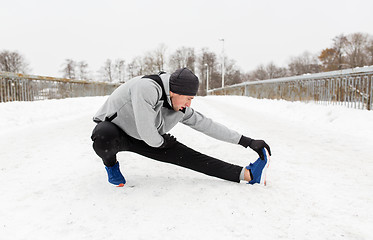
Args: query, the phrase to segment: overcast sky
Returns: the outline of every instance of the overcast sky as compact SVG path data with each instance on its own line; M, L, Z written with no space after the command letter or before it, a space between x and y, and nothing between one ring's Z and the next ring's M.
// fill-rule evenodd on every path
M67 57L77 61L85 60L89 65L90 70L96 72L107 59L123 58L128 62L134 57L156 48L163 42L168 48L167 56L180 46L194 47L197 54L204 46L220 55L223 43L218 38L224 38L226 55L230 58L236 60L238 66L244 71L252 70L261 64L266 64L272 61L279 66L286 66L290 57L299 55L306 51L317 53L324 48L331 46L333 38L342 33L347 34L357 32L367 33L373 36L373 0L314 0L310 1L290 0L187 0L183 1L173 0L66 0L62 1L42 0L0 0L0 51L5 50L17 51L22 54L30 64L31 73L36 75L61 76L62 65Z

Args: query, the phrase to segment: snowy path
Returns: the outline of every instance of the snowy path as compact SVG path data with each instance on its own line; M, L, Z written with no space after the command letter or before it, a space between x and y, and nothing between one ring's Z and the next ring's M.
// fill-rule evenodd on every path
M124 188L114 188L106 182L106 173L100 160L91 149L90 133L94 125L91 121L91 116L105 99L101 97L25 103L12 103L0 104L0 192L0 239L119 239L330 239L371 239L373 235L369 230L373 223L373 112L348 109L337 107L279 101L259 100L242 97L197 97L192 106L206 115L248 136L265 139L270 145L273 155L266 187L232 183L213 178L184 169L146 159L131 153L120 153L118 157L123 172L128 182ZM256 159L255 153L242 147L217 141L179 124L172 132L180 141L197 150L243 166Z

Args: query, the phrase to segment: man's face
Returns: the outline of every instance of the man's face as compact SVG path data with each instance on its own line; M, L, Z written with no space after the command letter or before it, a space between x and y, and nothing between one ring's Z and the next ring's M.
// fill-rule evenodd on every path
M194 98L194 96L181 95L174 93L170 91L170 97L173 109L175 110L173 111L178 111L183 109L187 107L190 107L191 103L191 102Z

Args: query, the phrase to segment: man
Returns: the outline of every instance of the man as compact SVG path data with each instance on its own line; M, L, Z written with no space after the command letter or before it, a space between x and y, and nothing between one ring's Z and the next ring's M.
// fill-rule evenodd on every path
M213 121L191 108L191 102L198 91L199 79L193 72L186 68L175 71L172 75L162 72L160 74L135 77L116 89L94 116L94 120L97 124L92 133L93 147L98 156L103 160L108 176L108 182L118 186L123 186L126 182L120 170L116 155L120 151L130 151L160 161L184 167L212 176L231 181L238 182L245 180L252 184L265 182L265 170L268 165L267 152L271 155L269 146L262 140L254 140ZM167 133L179 122L217 139L251 148L259 154L260 158L246 167L237 166L200 153L180 143L171 135Z

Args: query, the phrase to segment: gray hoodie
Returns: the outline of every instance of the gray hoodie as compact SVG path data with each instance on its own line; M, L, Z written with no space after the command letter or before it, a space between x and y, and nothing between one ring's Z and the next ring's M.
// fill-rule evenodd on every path
M117 113L117 117L112 122L118 126L131 137L144 141L149 145L153 147L158 147L162 145L164 141L162 135L169 131L179 122L184 124L207 135L220 140L236 144L238 143L242 135L222 125L211 120L192 108L187 106L185 113L163 107L162 90L160 86L153 80L140 76L132 79L119 87L111 94L103 105L94 116L94 120L104 121L106 117L110 117ZM169 82L170 74L162 74L160 76L163 82L168 102L172 107L169 93Z

